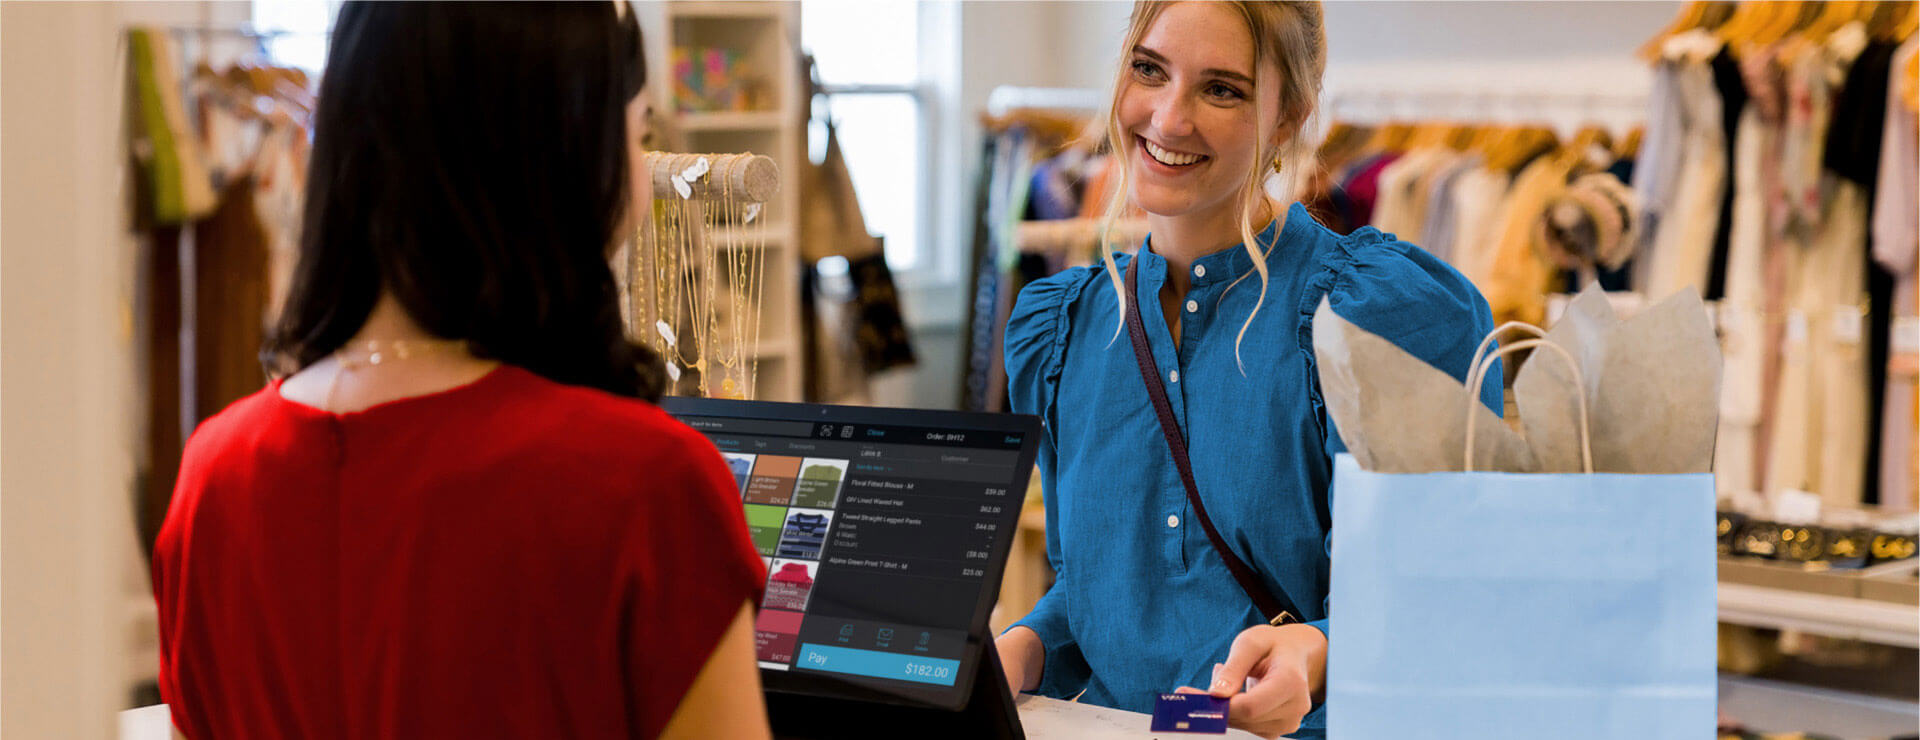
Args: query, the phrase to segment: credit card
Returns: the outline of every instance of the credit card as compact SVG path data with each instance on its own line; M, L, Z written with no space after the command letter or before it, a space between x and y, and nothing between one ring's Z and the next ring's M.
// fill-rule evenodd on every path
M1224 734L1228 727L1227 716L1229 700L1205 694L1176 694L1171 693L1157 695L1151 726L1152 732L1171 732Z

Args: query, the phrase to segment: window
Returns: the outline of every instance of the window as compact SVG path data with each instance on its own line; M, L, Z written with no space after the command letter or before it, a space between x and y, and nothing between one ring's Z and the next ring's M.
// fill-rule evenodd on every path
M252 25L256 30L271 34L263 40L267 55L276 64L302 68L311 72L319 72L324 66L328 40L327 34L343 0L252 0Z
M803 0L801 7L801 44L815 56L821 78L830 95L815 101L816 119L830 115L869 230L885 238L886 260L895 271L909 272L927 266L927 204L925 91L919 61L919 19L922 3L893 0ZM810 151L816 159L825 151L825 126L816 124L809 132Z

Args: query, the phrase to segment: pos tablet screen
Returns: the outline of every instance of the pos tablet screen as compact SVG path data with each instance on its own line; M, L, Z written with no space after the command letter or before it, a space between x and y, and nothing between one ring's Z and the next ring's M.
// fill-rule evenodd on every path
M770 575L756 623L756 648L767 690L958 710L967 705L984 646L991 647L986 622L995 601L1036 451L1040 426L1033 416L700 399L666 398L662 407L715 442L732 469L752 538Z

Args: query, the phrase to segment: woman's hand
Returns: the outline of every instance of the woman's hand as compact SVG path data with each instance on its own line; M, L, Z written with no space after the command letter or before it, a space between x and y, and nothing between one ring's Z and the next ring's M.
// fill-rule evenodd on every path
M1177 693L1210 693L1216 697L1230 698L1228 719L1231 726L1270 738L1293 732L1313 706L1315 698L1321 694L1324 678L1327 639L1320 630L1303 624L1291 624L1278 627L1263 625L1246 629L1234 639L1226 663L1215 666L1213 684L1205 691L1190 687L1177 688Z
M1032 691L1038 687L1045 656L1045 649L1036 632L1024 626L1015 626L996 639L995 644L1001 665L1011 693L1016 696L1023 691Z

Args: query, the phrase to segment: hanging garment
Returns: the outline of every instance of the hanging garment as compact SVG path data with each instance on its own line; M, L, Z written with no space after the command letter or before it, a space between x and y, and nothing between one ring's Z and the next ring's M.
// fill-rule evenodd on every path
M823 280L817 265L822 259L837 256L852 260L885 254L880 242L869 232L831 120L825 122L826 147L820 164L803 164L801 177L806 197L801 199L802 337L807 369L804 392L810 401L829 403L857 403L866 401L870 389L859 359L856 312L851 306L854 292L844 276L837 280Z
M916 363L897 292L885 255L881 253L849 261L849 270L853 291L853 308L857 326L855 335L861 363L868 375Z
M273 127L258 153L253 169L255 174L254 207L267 237L268 289L263 325L271 328L285 303L298 259L301 222L309 147L305 129L296 125L286 124Z
M802 270L802 321L807 371L803 383L805 397L809 402L862 405L870 402L867 374L861 364L853 302L854 294L850 277L845 273L824 274L815 262Z
M1102 155L1094 158L1087 167L1086 182L1078 218L1104 218L1108 207L1115 195L1112 191L1115 186L1114 181L1118 176L1117 158L1110 155Z
M1451 154L1448 150L1437 148L1422 148L1407 153L1380 171L1371 225L1383 232L1395 235L1405 241L1411 241L1420 230L1421 210L1416 202L1416 189L1419 181L1430 169L1442 163Z
M1735 138L1734 205L1730 227L1724 296L1716 310L1723 357L1722 401L1714 469L1717 493L1725 496L1759 491L1764 470L1761 464L1761 433L1765 397L1771 394L1764 381L1772 337L1766 321L1767 258L1779 241L1767 212L1772 191L1777 188L1779 143L1784 91L1771 48L1757 50L1742 63L1753 96Z
M1082 205L1084 176L1089 156L1078 148L1070 148L1034 166L1027 220L1055 220L1072 218L1078 215Z
M855 258L874 254L879 248L868 229L832 121L825 124L826 142L822 161L816 165L803 165L802 184L806 197L801 199L801 256L805 263L812 264L831 256Z
M1571 276L1570 289L1576 290L1596 281L1599 269L1617 269L1629 256L1634 237L1632 193L1610 172L1581 175L1550 200L1536 221L1535 247L1542 249L1540 257L1557 272Z
M210 182L203 155L197 147L198 138L187 119L174 41L164 30L141 27L128 31L129 127L129 151L137 173L135 178L136 218L143 227L183 224L209 214L220 200Z
M999 411L1006 409L1006 377L1001 356L1001 343L1006 320L1016 294L1005 283L1004 278L1020 257L1011 237L1026 210L1034 162L1035 143L1029 131L1017 126L989 137L985 145L975 230L973 300L969 307L968 365L962 388L962 409Z
M1477 159L1476 156L1449 149L1441 149L1434 162L1423 170L1411 185L1407 222L1403 227L1407 229L1405 236L1408 240L1420 239L1428 230L1428 219L1433 213L1432 204L1437 187L1441 180L1456 173L1459 163ZM1425 242L1415 242L1425 249Z
M1721 99L1720 120L1723 137L1724 177L1731 177L1734 167L1734 153L1732 145L1741 114L1747 104L1748 93L1739 64L1728 49L1723 47L1710 61L1716 91ZM1726 276L1725 272L1730 240L1734 191L1731 186L1723 186L1712 251L1705 284L1701 286L1703 299L1718 300L1724 296Z
M1794 106L1789 113L1782 172L1790 195L1784 243L1786 285L1778 383L1767 443L1765 489L1770 494L1784 490L1813 491L1831 506L1859 505L1867 430L1866 352L1859 306L1864 292L1865 232L1868 202L1862 186L1823 169L1828 132L1835 115L1833 91L1838 88L1865 47L1863 34L1836 33L1825 45L1800 54L1788 83ZM1807 176L1801 166L1823 174L1813 187L1793 179ZM1808 214L1809 203L1818 203L1819 211Z
M1891 63L1896 48L1891 44L1877 42L1868 44L1856 58L1834 98L1834 113L1827 137L1824 164L1832 173L1865 189L1868 217L1871 221L1881 155ZM1889 346L1888 341L1893 309L1894 277L1871 258L1871 232L1866 233L1869 244L1861 252L1865 276L1861 303L1865 314L1869 430L1880 427ZM1860 495L1864 503L1879 502L1879 445L1873 444L1861 460L1868 483Z
M1385 169L1400 158L1402 154L1395 152L1386 152L1367 157L1349 168L1347 176L1342 179L1341 190L1346 194L1348 202L1347 222L1353 224L1372 224L1372 215L1378 201L1379 179Z
M1920 460L1916 460L1916 398L1920 398L1920 297L1916 297L1916 262L1920 255L1920 167L1920 124L1913 109L1899 102L1901 77L1891 74L1885 120L1872 227L1874 259L1895 278L1889 334L1889 345L1882 411L1879 469L1868 473L1878 477L1881 506L1898 511L1920 510ZM1910 39L1899 50L1892 69L1911 69L1916 61L1916 43Z
M1775 238L1767 250L1763 269L1762 404L1755 461L1763 492L1775 491L1770 471L1776 440L1793 439L1797 456L1803 439L1778 429L1783 406L1802 397L1803 382L1784 383L1790 358L1805 350L1804 342L1790 343L1790 327L1804 326L1805 318L1794 319L1791 315L1807 249L1813 238L1823 200L1820 175L1827 123L1831 114L1831 87L1838 82L1827 46L1797 37L1784 42L1777 58L1789 60L1784 68L1785 98L1777 169L1767 214Z
M1499 216L1504 210L1512 179L1508 173L1481 165L1464 173L1457 178L1454 188L1455 215L1455 231L1449 250L1449 259L1454 267L1484 291L1487 284L1487 272L1494 250Z
M1626 292L1634 289L1631 279L1635 262L1635 254L1644 241L1640 236L1647 228L1644 223L1635 219L1634 242L1628 246L1630 250L1627 260L1616 269L1600 269L1598 277L1598 282L1604 290L1612 292ZM1635 184L1636 160L1630 155L1616 160L1606 170L1621 182L1631 187ZM1639 212L1637 196L1634 201L1637 214Z
M1466 154L1436 171L1429 189L1429 194L1419 244L1437 257L1451 263L1457 221L1456 186L1464 174L1483 165L1484 159L1476 154Z
M1725 139L1722 131L1720 101L1709 66L1691 61L1680 68L1678 83L1682 94L1684 137L1681 170L1670 210L1658 218L1657 233L1646 261L1645 290L1650 299L1659 300L1688 287L1703 292L1708 279L1725 180Z
M1680 63L1664 59L1656 67L1649 97L1646 127L1639 153L1634 186L1639 207L1640 241L1636 253L1643 255L1642 264L1648 262L1643 256L1650 254L1653 243L1673 203L1682 167L1685 133L1684 103L1679 85Z
M1861 505L1870 428L1867 337L1862 299L1866 285L1867 193L1858 184L1836 177L1825 221L1807 256L1799 310L1809 318L1810 377L1806 395L1811 423L1806 436L1810 469L1807 489L1819 493L1824 503L1838 509Z
M1768 460L1768 490L1794 489L1817 492L1828 506L1851 507L1861 503L1869 429L1867 371L1864 313L1857 302L1864 286L1866 203L1864 189L1853 183L1835 178L1822 226L1800 262L1787 315L1778 408ZM1848 295L1856 299L1851 303L1841 300Z
M260 359L264 335L262 320L268 305L269 234L257 211L252 177L243 177L228 184L215 211L193 227L194 310L195 406L198 419L206 419L261 388L268 379Z
M1567 156L1549 155L1537 158L1518 175L1494 231L1495 240L1490 263L1485 266L1486 282L1481 286L1497 325L1510 321L1520 321L1537 325L1545 323L1545 296L1557 290L1555 269L1541 257L1546 248L1537 243L1537 221L1551 200L1562 192L1576 160Z

